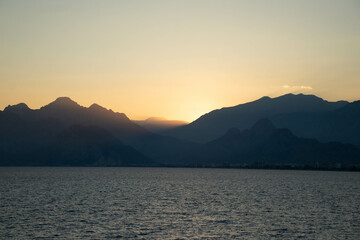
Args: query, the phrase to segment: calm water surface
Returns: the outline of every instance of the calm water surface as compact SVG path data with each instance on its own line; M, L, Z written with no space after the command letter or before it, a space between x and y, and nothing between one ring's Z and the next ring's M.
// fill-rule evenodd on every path
M126 168L52 168L0 168L0 239L32 239L36 238L57 239L222 239L360 239L360 173L342 172L292 171L219 169Z

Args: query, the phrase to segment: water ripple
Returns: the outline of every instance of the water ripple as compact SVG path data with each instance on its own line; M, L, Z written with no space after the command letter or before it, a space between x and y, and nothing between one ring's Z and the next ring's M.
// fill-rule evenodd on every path
M360 239L360 174L345 172L284 171L266 170L200 169L143 168L0 168L0 239L177 239Z

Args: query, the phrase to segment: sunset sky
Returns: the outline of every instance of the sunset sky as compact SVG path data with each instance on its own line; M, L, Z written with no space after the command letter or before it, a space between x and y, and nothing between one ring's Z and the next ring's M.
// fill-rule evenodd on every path
M25 102L32 108L38 108L62 96L67 96L86 107L95 102L114 111L123 112L133 119L142 119L152 116L159 116L190 121L213 109L235 105L267 96L274 97L290 92L314 94L329 100L360 100L360 0L239 0L235 1L221 0L158 1L82 0L32 0L0 0L0 110L9 105Z

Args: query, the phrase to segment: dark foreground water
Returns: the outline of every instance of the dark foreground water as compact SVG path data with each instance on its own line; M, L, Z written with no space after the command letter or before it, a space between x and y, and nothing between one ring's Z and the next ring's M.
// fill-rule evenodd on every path
M36 238L53 239L107 239L273 239L360 239L360 173L338 172L213 169L130 168L0 168L0 239L31 239Z

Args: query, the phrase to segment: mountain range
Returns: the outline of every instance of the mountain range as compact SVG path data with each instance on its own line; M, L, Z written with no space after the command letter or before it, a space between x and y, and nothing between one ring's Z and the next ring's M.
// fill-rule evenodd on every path
M287 128L293 132L298 136L311 138L315 138L322 142L335 141L354 144L360 147L360 102L358 101L351 103L345 101L329 102L313 95L293 94L289 94L274 98L264 97L255 101L231 107L224 108L212 111L202 116L190 124L163 132L163 134L190 141L204 143L211 141L221 136L230 128L236 128L243 130L251 127L258 120L264 118L270 119L278 128Z
M283 128L276 128L269 119L262 119L257 122L249 129L241 131L235 128L230 129L226 134L204 145L203 151L198 155L196 159L206 164L212 163L217 165L226 164L233 166L255 165L264 166L268 165L273 166L296 166L303 167L307 166L312 167L329 167L346 166L359 164L360 160L360 149L350 144L346 144L333 142L327 143L321 143L315 139L301 138L295 136L290 130Z
M85 165L90 166L150 166L155 165L155 162L137 151L130 146L126 146L109 132L104 129L98 127L90 126L73 125L58 135L54 141L44 149L40 149L32 154L33 164L56 166L81 166Z
M356 102L349 103L337 109L329 111L309 112L304 112L285 114L280 114L273 116L270 118L276 126L289 129L294 132L295 135L310 138L315 138L322 142L336 141L341 142L354 144L360 147L360 101L354 101Z
M0 165L98 166L229 166L233 167L256 166L288 166L318 168L347 168L351 167L360 168L360 128L359 124L360 110L360 102L329 102L312 95L298 95L288 94L275 98L264 97L256 101L213 111L186 125L179 121L171 123L167 120L154 118L143 121L132 121L123 113L118 113L95 104L87 108L79 105L68 97L60 97L53 102L37 110L31 109L24 103L6 107L0 114ZM162 126L156 129L155 125Z
M135 147L155 159L176 158L181 153L193 145L192 144L172 137L155 134L131 121L124 113L117 113L95 104L87 108L79 105L68 97L60 97L53 102L37 110L30 109L26 104L22 103L15 105L6 107L4 111L0 111L0 128L1 132L0 137L0 165L38 165L39 163L35 160L37 155L36 151L50 152L49 148L55 145L58 140L58 136L73 126L77 125L85 127L90 126L98 127L106 131L114 137L120 143L128 146L134 149ZM25 158L30 159L30 156L35 156L25 163L23 162Z
M0 112L0 165L11 166L100 166L150 166L154 164L154 161L140 153L131 147L125 145L110 132L100 127L92 126L73 125L69 127L65 127L60 120L49 118L45 119L29 120L23 118L11 112Z
M40 121L46 119L55 119L59 121L64 128L75 124L100 126L109 131L121 140L127 143L144 135L150 134L149 131L132 122L124 113L117 113L100 106L97 104L93 104L87 108L80 105L67 97L59 97L54 101L47 105L36 110L32 110L24 103L6 107L3 112L10 112L16 114L24 119L32 121Z

